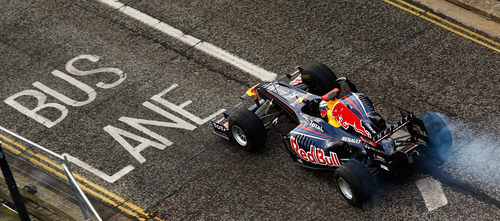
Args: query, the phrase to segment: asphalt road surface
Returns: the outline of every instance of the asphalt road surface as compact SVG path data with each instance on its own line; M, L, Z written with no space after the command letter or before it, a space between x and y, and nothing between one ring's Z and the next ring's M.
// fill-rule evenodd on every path
M500 138L498 134L500 127L500 68L499 39L473 36L476 42L424 19L423 13L399 1L367 0L323 1L155 1L122 1L128 6L176 28L185 34L216 46L267 71L280 74L291 73L295 66L318 62L326 63L340 76L347 75L376 105L389 122L399 120L398 106L418 113L437 111L447 115L454 130L453 152L449 162L409 174L407 180L384 182L383 192L374 204L364 209L354 208L342 199L328 173L307 170L296 165L283 149L276 133L270 131L264 152L250 154L212 134L208 121L214 115L234 105L247 88L262 80L183 42L183 38L175 38L99 1L57 0L35 1L18 1L0 0L0 125L13 131L60 154L67 153L89 196L106 203L134 219L196 220L201 219L268 220L331 220L340 217L344 219L411 220L417 219L498 220L500 216ZM436 186L447 202L437 208L429 207L418 184L422 180L438 181ZM34 156L52 168L50 161ZM28 146L21 143L15 148Z

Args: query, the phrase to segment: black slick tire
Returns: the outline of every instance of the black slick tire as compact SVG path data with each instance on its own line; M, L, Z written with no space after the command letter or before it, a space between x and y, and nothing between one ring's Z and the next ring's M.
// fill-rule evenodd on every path
M337 78L331 69L327 65L320 63L314 63L305 68L301 76L303 83L307 85L309 92L318 95L323 95L337 87L340 91L340 87L336 80Z
M261 119L252 112L246 109L238 110L232 117L229 123L230 133L230 138L234 141L246 151L253 152L262 149L266 140L266 131Z
M346 201L356 207L361 207L375 195L377 191L377 183L375 177L371 174L366 166L360 162L356 160L350 160L341 166L340 168L336 169L334 177L335 177L335 182L338 190Z

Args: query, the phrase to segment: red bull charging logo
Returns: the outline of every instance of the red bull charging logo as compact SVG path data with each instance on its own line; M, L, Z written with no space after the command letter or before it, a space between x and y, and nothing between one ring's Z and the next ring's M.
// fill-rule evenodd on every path
M344 129L348 129L350 125L351 126L355 129L355 131L369 138L371 138L371 134L364 128L359 117L357 116L348 108L341 102L337 102L333 107L331 112L336 121L337 121L341 124Z

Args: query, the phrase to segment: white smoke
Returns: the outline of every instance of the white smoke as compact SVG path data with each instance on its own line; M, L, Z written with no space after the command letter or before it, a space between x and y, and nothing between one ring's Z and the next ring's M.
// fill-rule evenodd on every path
M455 122L444 117L447 126L452 134L453 140L453 144L445 161L441 164L435 162L422 165L430 174L444 183L457 187L485 200L498 205L500 200L500 139L484 133L475 133L471 130L467 128L463 122Z

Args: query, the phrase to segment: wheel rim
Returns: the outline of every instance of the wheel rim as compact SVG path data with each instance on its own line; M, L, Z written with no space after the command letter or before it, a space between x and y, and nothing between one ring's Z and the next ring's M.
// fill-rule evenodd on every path
M233 125L231 129L233 138L235 139L238 144L242 146L246 146L248 142L247 139L246 135L242 128L241 128L237 125Z
M342 193L347 199L352 200L353 197L352 190L347 182L341 177L339 177L337 181L339 188Z

